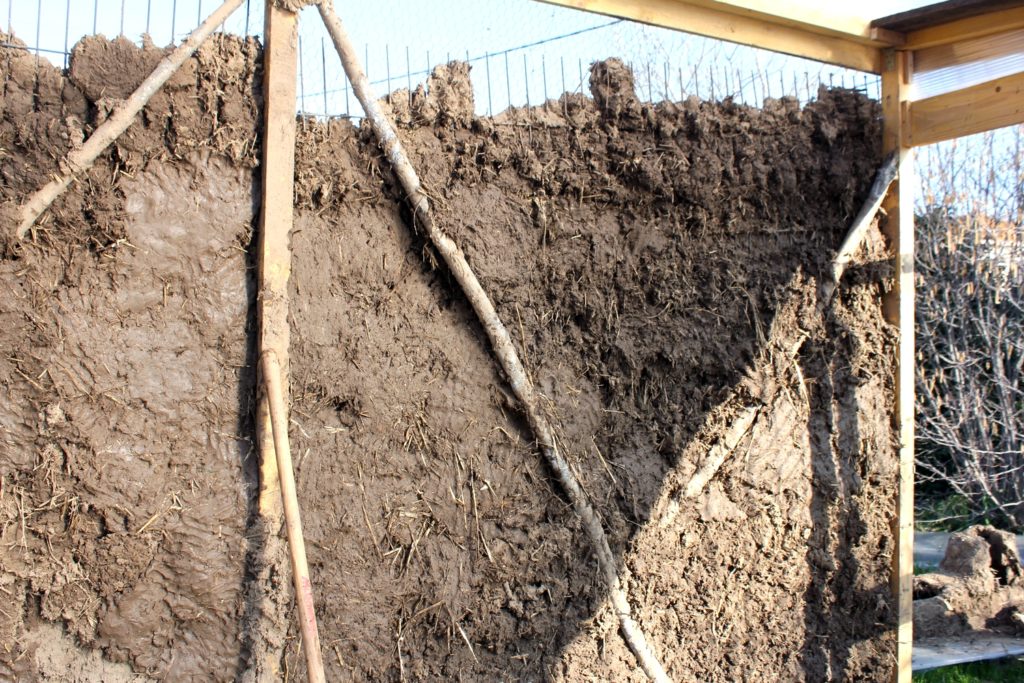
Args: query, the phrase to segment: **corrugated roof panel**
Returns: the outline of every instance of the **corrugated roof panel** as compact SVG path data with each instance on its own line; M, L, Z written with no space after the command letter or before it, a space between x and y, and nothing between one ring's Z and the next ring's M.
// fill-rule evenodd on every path
M953 91L1024 71L1024 30L1015 30L1001 34L920 50L914 53L914 73L911 100L918 100Z

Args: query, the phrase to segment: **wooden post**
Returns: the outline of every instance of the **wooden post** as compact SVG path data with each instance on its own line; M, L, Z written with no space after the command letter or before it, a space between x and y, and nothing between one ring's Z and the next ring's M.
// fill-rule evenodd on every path
M288 406L289 386L288 354L290 335L288 319L288 283L291 265L289 237L293 222L294 153L296 131L297 13L277 8L273 0L267 0L265 21L264 80L264 119L262 169L262 199L259 242L258 289L259 348L261 353L272 351L279 360L282 372L282 390L284 405ZM269 529L278 529L282 515L279 479L268 401L265 391L260 391L257 420L257 437L260 455L259 510Z
M911 53L892 50L885 52L882 75L883 151L898 153L898 177L885 205L887 210L886 234L895 254L895 288L886 295L883 305L885 317L899 329L896 357L896 400L895 413L899 442L899 471L896 496L895 543L892 559L892 587L898 616L896 664L893 680L899 683L910 683L913 636L912 612L913 603L914 467L914 384L915 380L914 319L914 235L913 197L914 175L912 148L904 147L911 68Z
M298 18L296 13L276 8L274 0L265 0L263 97L264 105L262 144L261 191L257 282L258 349L261 358L272 352L280 364L280 395L287 426L289 362L288 285L291 263L289 236L293 224L294 154L296 127L296 97ZM283 512L278 462L264 368L259 368L256 434L259 457L259 488L258 507L263 535L262 557L255 580L262 592L259 602L259 624L253 624L252 658L246 680L268 683L282 680L281 664L287 635L288 598L285 586L279 579L288 569L278 536L283 519Z

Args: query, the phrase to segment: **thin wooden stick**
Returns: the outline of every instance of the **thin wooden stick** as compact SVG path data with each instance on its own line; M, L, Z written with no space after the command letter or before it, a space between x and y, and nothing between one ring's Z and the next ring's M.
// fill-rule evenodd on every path
M380 107L360 64L355 50L340 20L334 11L332 0L320 0L318 9L341 59L344 69L380 143L402 185L419 221L460 285L490 339L494 353L506 375L513 391L522 403L529 423L543 452L571 501L589 536L609 590L613 607L618 617L624 638L649 677L658 683L670 680L631 614L631 609L617 571L615 559L600 520L556 444L553 431L540 407L533 385L520 360L507 330L459 247L433 220L427 196L422 190L420 181L403 149L392 125Z
M832 281L828 294L830 295L838 285L847 266L863 240L868 228L880 208L889 188L897 176L898 164L898 158L896 154L890 154L885 160L877 173L869 194L832 262Z
M24 238L40 215L64 192L78 175L91 167L98 157L122 134L130 127L137 115L166 81L170 79L181 66L230 15L245 0L227 0L189 35L187 39L170 54L163 58L154 70L132 94L129 98L118 103L109 118L100 125L80 147L70 152L60 165L61 173L31 196L21 207L20 223L16 231L16 236L19 240Z
M682 494L683 498L693 498L699 496L707 485L716 474L744 436L748 433L753 425L759 411L759 406L746 406L741 411L732 424L722 437L708 452L703 463L684 488Z
M832 279L823 284L823 294L816 304L816 309L820 314L824 314L832 300L846 267L861 244L889 189L897 176L898 160L896 154L890 154L879 169L869 194L832 262ZM701 465L682 490L671 502L664 523L672 520L682 498L693 498L701 495L710 481L717 473L743 437L753 426L759 410L758 406L744 406L719 441L710 448ZM780 346L789 358L796 361L802 339L794 340L776 339L774 327L769 337L768 347ZM796 371L801 372L797 363Z
M312 683L324 683L325 679L313 599L313 593L306 556L288 437L288 423L284 400L280 365L276 355L271 349L261 354L262 368L269 405L289 549L304 653L307 664L307 678Z

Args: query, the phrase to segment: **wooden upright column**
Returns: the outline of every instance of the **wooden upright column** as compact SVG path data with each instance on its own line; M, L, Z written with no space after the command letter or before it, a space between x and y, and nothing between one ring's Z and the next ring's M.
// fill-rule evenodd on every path
M264 118L262 172L262 199L259 244L258 290L259 352L273 350L280 362L285 405L288 406L289 378L288 352L290 337L288 318L288 283L291 265L289 237L293 222L293 196L296 118L297 30L297 13L277 8L272 0L266 1L264 68ZM261 387L257 420L257 435L260 457L259 512L272 530L278 527L282 517L279 478L267 397Z
M887 211L886 234L895 253L895 287L883 301L885 318L898 327L899 333L896 356L896 392L895 423L899 440L899 472L896 496L895 543L892 559L892 586L898 615L896 668L893 679L899 683L910 683L913 636L912 611L913 603L914 481L914 399L915 377L914 302L914 227L913 204L914 173L912 148L905 147L907 119L906 115L911 73L910 54L892 50L883 54L882 99L884 121L883 144L885 154L897 149L899 156L899 174L885 205Z

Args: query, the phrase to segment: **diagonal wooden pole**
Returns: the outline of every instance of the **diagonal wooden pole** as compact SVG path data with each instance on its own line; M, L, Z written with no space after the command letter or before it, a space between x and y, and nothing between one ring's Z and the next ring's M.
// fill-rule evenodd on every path
M354 48L333 8L333 0L320 0L318 8L342 62L344 69L380 143L402 185L420 223L454 275L490 339L493 351L524 411L543 453L573 505L591 541L625 640L650 680L662 683L670 680L639 626L634 619L601 521L568 464L558 449L553 430L540 406L534 387L519 358L509 333L459 247L433 220L428 199L392 125L377 102Z
M323 683L325 678L314 606L313 592L306 555L288 436L288 421L283 392L281 366L274 351L268 350L262 353L261 364L270 413L289 550L303 648L307 666L307 678L310 683Z
M847 266L864 239L871 224L879 210L898 174L899 160L898 154L894 151L888 155L877 173L867 199L859 212L832 262L832 284L837 287Z
M219 25L223 23L245 0L226 0L173 51L162 59L154 70L127 99L117 104L109 118L100 125L80 147L70 152L60 165L60 174L32 195L21 207L20 222L15 234L19 240L24 238L40 215L66 190L77 176L92 166L100 155L122 134L132 125L136 116L156 93L198 49Z

